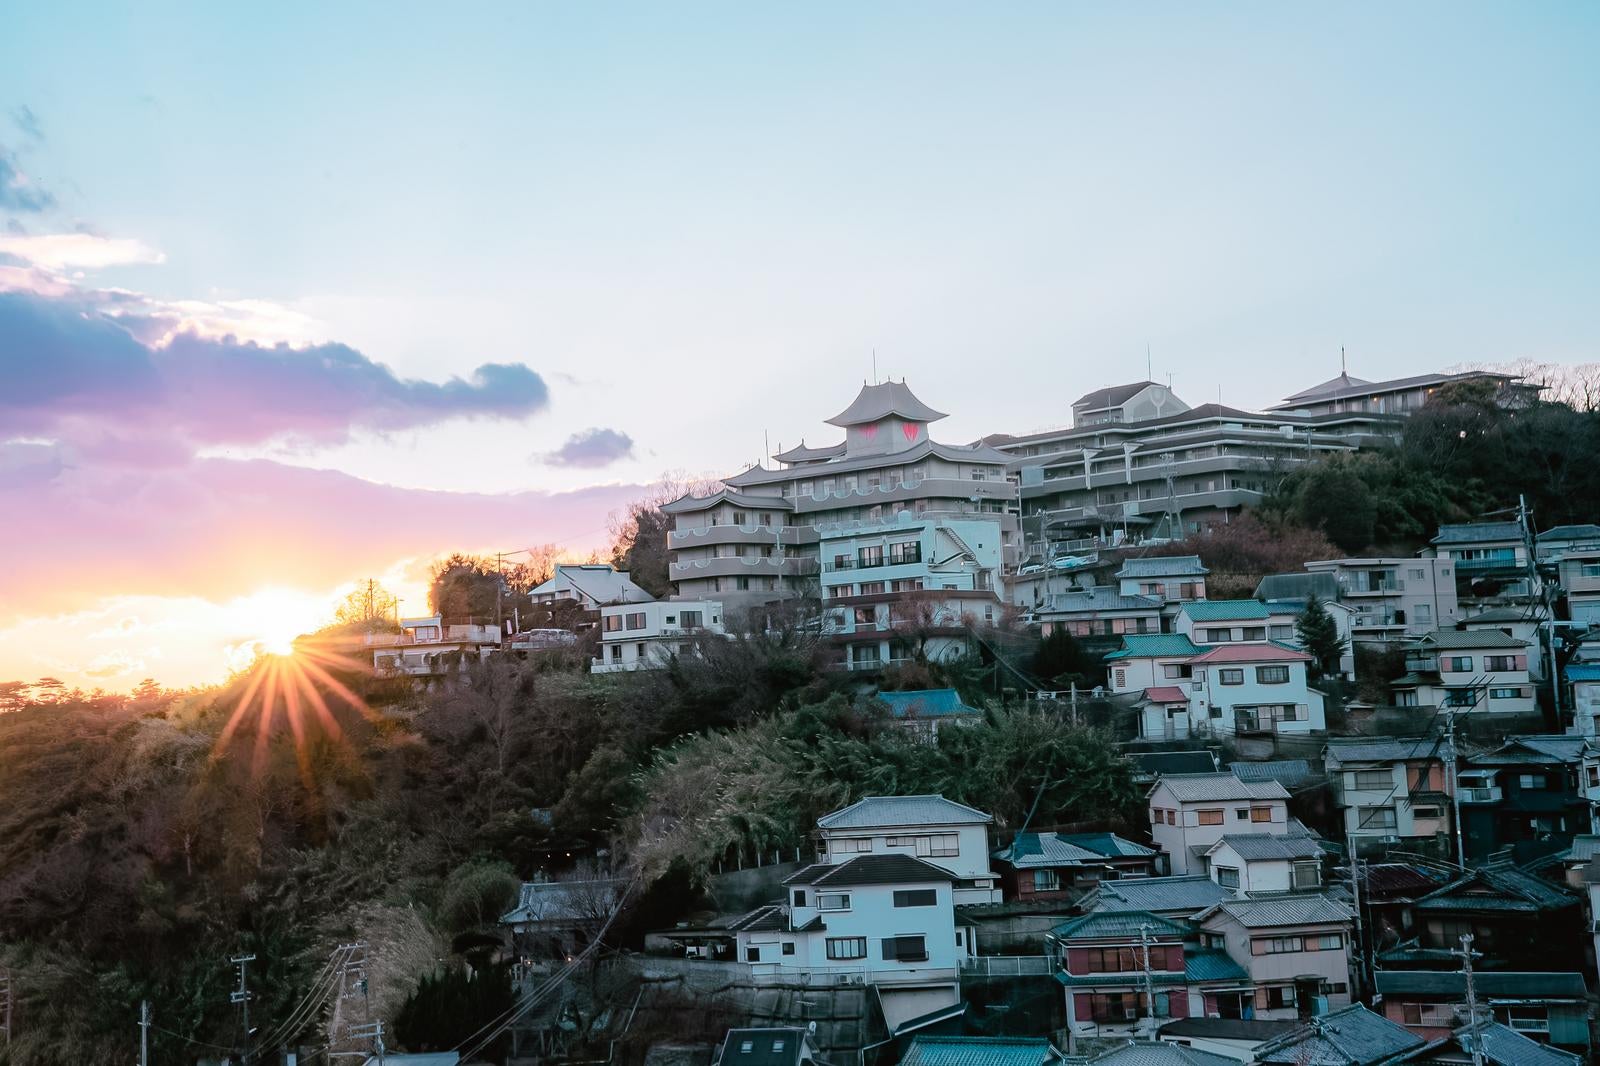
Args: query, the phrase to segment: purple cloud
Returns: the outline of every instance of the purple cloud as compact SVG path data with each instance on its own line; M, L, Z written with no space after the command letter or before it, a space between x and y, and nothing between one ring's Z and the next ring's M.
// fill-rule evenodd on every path
M634 442L630 436L618 430L607 428L590 428L572 435L559 449L544 456L544 462L548 465L591 469L603 467L631 456Z
M0 143L0 208L23 212L41 212L54 207L56 203L55 197L46 190L34 184L20 168L16 158L4 145Z
M357 429L394 430L418 427L458 417L520 418L548 407L548 389L539 374L522 364L483 364L467 378L453 377L442 383L405 379L346 345L331 343L300 348L181 333L163 345L150 345L136 336L144 322L135 315L116 315L75 298L55 299L29 292L0 292L0 381L0 434L49 436L93 447L130 441L189 450L206 445L261 443L278 437L337 444Z

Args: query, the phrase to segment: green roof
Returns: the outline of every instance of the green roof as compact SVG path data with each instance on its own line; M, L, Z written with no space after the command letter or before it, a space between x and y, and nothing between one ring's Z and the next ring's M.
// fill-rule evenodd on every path
M1040 1066L1060 1057L1047 1039L1042 1037L953 1036L917 1034L911 1040L901 1060L901 1066Z
M1095 912L1059 925L1052 930L1053 935L1063 940L1132 937L1139 938L1141 926L1149 926L1148 933L1153 936L1185 936L1189 930L1185 927L1146 911L1123 911L1119 912Z
M1266 605L1260 601L1253 599L1236 599L1232 600L1207 600L1188 602L1181 609L1193 620L1199 622L1266 619L1271 615Z
M1185 977L1187 981L1192 982L1227 980L1249 980L1249 975L1243 967L1222 950L1198 950L1185 952Z
M1104 657L1108 660L1131 657L1185 656L1198 654L1200 649L1184 634L1136 634L1123 636L1123 648Z

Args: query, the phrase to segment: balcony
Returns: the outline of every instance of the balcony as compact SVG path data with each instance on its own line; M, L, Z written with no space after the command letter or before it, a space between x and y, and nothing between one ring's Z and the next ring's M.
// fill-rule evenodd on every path
M790 525L748 525L720 524L710 526L674 529L668 532L668 546L676 549L727 544L784 545L815 544L818 538L816 531L810 527Z
M1498 786L1470 787L1462 785L1457 788L1458 801L1464 804L1487 804L1500 803L1503 798L1502 789Z
M773 555L744 557L717 557L670 563L669 575L672 580L719 577L778 576L790 577L811 575L817 572L818 564L815 558Z
M887 556L875 559L845 558L828 561L823 564L823 571L828 572L838 572L862 570L870 570L888 567L917 564L923 562L920 551L905 557L896 558Z

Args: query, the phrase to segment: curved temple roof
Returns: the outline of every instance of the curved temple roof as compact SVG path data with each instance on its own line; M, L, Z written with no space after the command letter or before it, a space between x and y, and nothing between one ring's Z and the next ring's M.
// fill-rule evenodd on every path
M910 421L931 422L947 417L945 413L937 411L921 402L903 382L888 381L877 385L864 384L856 399L841 413L827 420L828 424L840 427L847 427L872 423L890 415L897 415Z

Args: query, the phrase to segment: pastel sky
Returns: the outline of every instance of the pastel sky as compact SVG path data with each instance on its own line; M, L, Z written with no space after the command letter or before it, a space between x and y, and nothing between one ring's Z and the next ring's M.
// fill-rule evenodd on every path
M824 425L873 371L908 379L926 401L953 414L935 431L950 441L1061 424L1081 392L1155 371L1191 401L1260 406L1337 372L1343 345L1353 373L1380 378L1480 361L1592 362L1600 345L1600 63L1600 9L1592 4L1049 4L12 5L0 36L0 524L11 564L0 575L0 679L41 676L124 689L148 675L178 685L218 678L262 637L322 620L343 587L374 574L421 608L420 574L437 553L563 542L580 554L604 540L608 515L666 471L719 475L756 460L764 444L829 441Z

